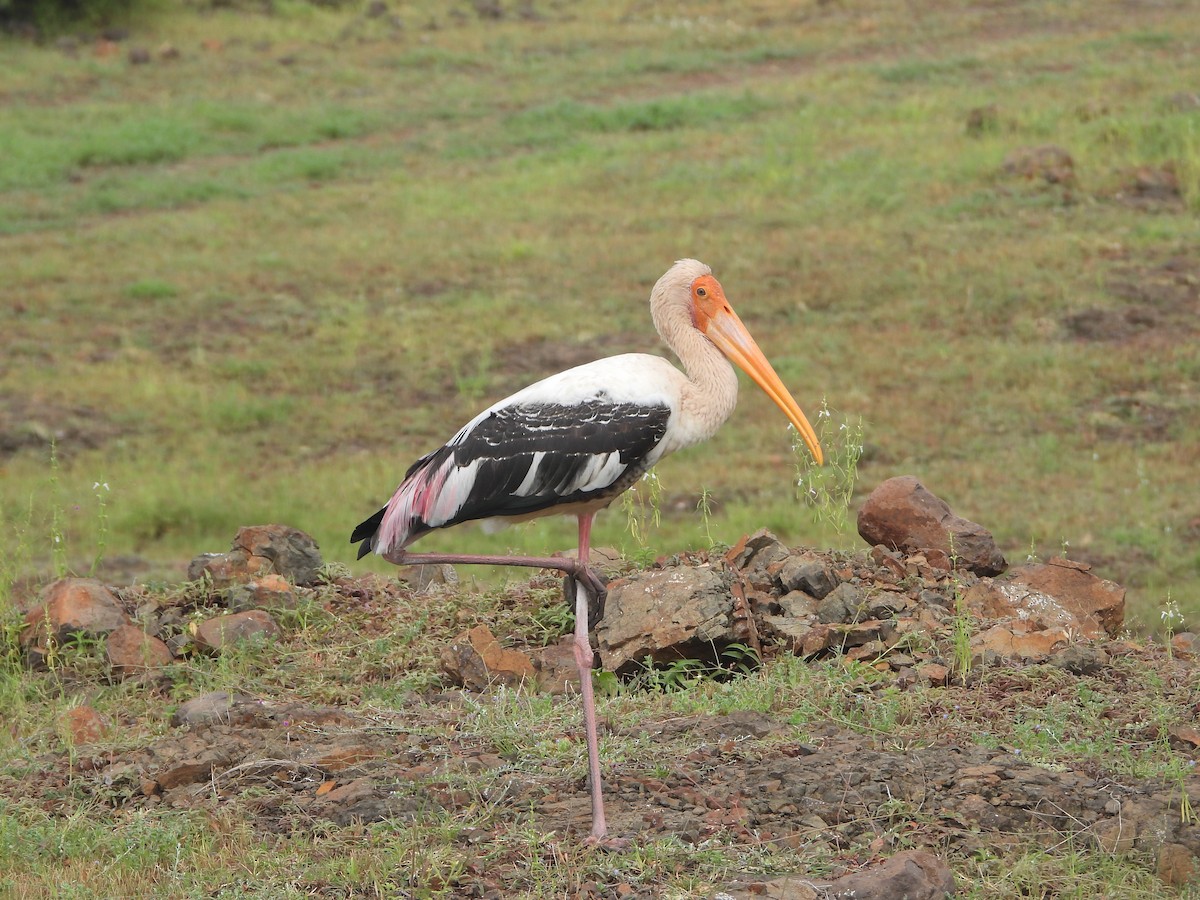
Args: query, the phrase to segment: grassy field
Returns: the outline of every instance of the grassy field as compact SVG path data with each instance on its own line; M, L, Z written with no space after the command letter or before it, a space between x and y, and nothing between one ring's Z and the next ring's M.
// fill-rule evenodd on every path
M226 549L238 526L277 521L312 533L329 562L391 575L378 561L354 562L348 532L388 496L406 467L484 405L548 373L607 354L660 350L645 303L654 280L682 255L706 260L808 414L831 407L829 450L840 447L838 424L862 421L867 445L851 510L882 479L911 473L963 515L992 529L1012 562L1065 553L1128 587L1133 631L1181 630L1200 618L1200 226L1200 35L1193 3L1033 0L979 4L880 0L651 3L550 0L395 4L381 15L278 1L272 13L162 2L122 43L0 41L0 715L4 786L65 752L72 775L47 802L0 800L0 887L23 897L454 897L467 831L496 821L484 784L471 817L344 829L318 824L302 837L265 841L244 799L216 810L125 809L79 774L62 716L85 701L119 724L104 748L118 755L170 734L164 710L202 691L222 689L336 705L405 728L439 753L445 742L510 752L519 774L583 770L571 704L512 692L456 700L453 714L435 698L438 644L481 619L503 638L530 641L568 628L552 582L529 589L527 573L496 575L440 604L329 608L336 594L322 587L285 619L286 640L239 654L179 661L161 692L106 682L102 650L74 646L53 672L27 672L14 645L19 604L52 575L72 571L176 592L191 556ZM1159 654L1150 669L1126 658L1089 684L1037 669L1005 685L863 698L875 672L836 664L770 666L744 679L606 696L601 713L626 727L699 713L760 708L803 730L833 720L889 745L988 739L1054 766L1180 783L1195 760L1169 743L1168 726L1194 719L1198 688ZM786 425L769 401L747 386L739 410L714 440L659 466L661 524L635 536L620 508L600 516L594 541L640 559L728 542L765 525L790 544L856 549L862 541L823 522L802 502ZM501 835L478 852L484 863L510 867L514 897L610 896L627 881L647 896L698 897L738 872L817 871L826 859L786 848L689 845L665 838L614 860L534 831ZM1156 897L1164 889L1152 866L1082 845L987 852L954 859L966 896ZM574 546L574 523L550 519L489 536L470 527L425 539L416 549L541 552ZM688 750L624 732L605 735L606 764L639 773ZM1053 144L1071 157L1050 170L1024 166L1013 154ZM1131 737L1103 713L1125 704L1145 713Z
M172 578L195 552L223 549L238 525L277 520L313 533L328 559L349 561L348 530L386 498L409 462L438 443L483 404L563 366L616 352L659 349L644 303L654 279L678 256L707 260L807 411L827 404L867 430L859 494L890 475L914 473L962 514L992 529L1013 560L1067 551L1129 586L1136 627L1153 627L1168 596L1191 618L1200 612L1200 509L1195 492L1199 363L1195 352L1200 154L1197 34L1181 1L1131 13L1120 3L1023 2L977 8L944 3L711 3L664 12L649 4L504 3L497 21L467 5L405 4L382 16L282 4L273 15L164 9L109 55L88 40L64 49L6 41L0 81L0 392L0 543L6 579L92 563L98 546ZM781 417L750 390L734 420L711 444L662 465L663 525L649 537L650 551L671 552L767 525L793 543L857 545L857 538L817 526L796 499L796 470ZM573 544L571 523L551 521L488 537L471 530L432 537L425 546L538 552ZM1073 157L1073 180L1065 184L1004 170L1014 149L1058 144ZM621 514L601 516L599 542L633 549ZM710 527L701 527L694 506L704 490L716 504ZM1139 189L1139 175L1169 179L1165 192ZM127 63L128 46L150 50L148 65Z

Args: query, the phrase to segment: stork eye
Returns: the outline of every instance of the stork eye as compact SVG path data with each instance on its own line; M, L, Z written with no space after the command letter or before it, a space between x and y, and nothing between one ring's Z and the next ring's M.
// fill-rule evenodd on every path
M696 293L698 297L706 297L708 292L706 288L702 287L697 287Z

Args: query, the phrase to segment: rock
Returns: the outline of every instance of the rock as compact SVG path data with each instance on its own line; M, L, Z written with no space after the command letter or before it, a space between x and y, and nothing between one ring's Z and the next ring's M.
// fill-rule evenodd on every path
M856 621L859 616L859 607L861 603L861 594L852 584L842 583L821 601L817 611L818 619L823 624L847 623Z
M1196 634L1189 632L1182 632L1171 636L1170 641L1171 653L1180 658L1190 660L1200 656L1200 639Z
M218 722L229 722L233 719L231 712L236 705L251 700L247 696L239 694L230 694L224 691L215 691L198 696L181 704L172 715L170 723L174 726L193 726Z
M24 648L34 645L44 647L48 637L61 642L77 634L95 637L104 635L123 625L129 624L130 620L114 595L98 581L93 579L65 578L48 585L42 593L40 603L26 614L19 641Z
M282 632L269 613L261 610L251 610L208 619L193 626L192 635L198 647L214 652L219 652L229 645L259 638L276 638Z
M716 897L738 900L832 900L839 898L859 900L941 900L954 894L957 888L954 876L948 865L932 854L917 850L899 852L889 859L829 882L822 879L790 875L763 880L737 883L718 893Z
M459 576L454 566L449 564L429 564L416 566L414 589L419 592L424 593L437 586L453 586L459 584Z
M1065 649L1053 654L1048 661L1052 665L1077 675L1091 675L1101 671L1109 664L1110 658L1104 650L1079 644L1072 644Z
M223 587L273 573L284 577L294 584L304 585L315 582L323 563L317 544L310 536L294 528L277 525L246 526L238 530L228 554L203 554L193 559L188 568L188 579L197 580L208 575L215 586Z
M785 617L804 618L817 615L820 604L817 599L801 591L792 591L776 600L780 610Z
M931 686L942 687L946 685L950 674L949 668L943 665L936 663L927 663L917 667L918 674L928 681Z
M802 553L787 557L778 573L779 583L786 592L800 591L820 601L837 586L838 581L832 567L824 557L814 553Z
M340 772L352 767L379 757L385 752L382 748L370 744L352 735L346 735L338 738L332 747L327 747L299 758L301 763L317 767L327 772Z
M106 643L106 654L113 674L120 678L146 673L148 671L164 667L172 662L173 657L167 645L160 639L143 631L140 627L133 625L122 625L109 633Z
M149 50L142 47L132 47L128 52L127 56L128 62L132 65L142 65L150 63L152 58Z
M1017 148L1009 153L1004 160L1002 168L1005 173L1031 180L1039 178L1050 184L1070 185L1075 181L1074 160L1068 151L1055 145L1040 145L1042 146Z
M269 574L244 584L234 584L224 591L225 604L230 610L241 611L252 609L281 610L289 610L297 608L298 599L289 582L278 574Z
M1101 579L1090 573L1090 567L1085 564L1054 557L1046 563L1022 566L1010 572L1008 578L1015 585L1026 585L1038 594L1052 598L1079 622L1084 634L1089 638L1115 637L1124 628L1125 588L1110 581Z
M880 864L840 878L827 886L825 896L833 900L840 898L859 900L942 900L955 894L957 887L954 875L947 864L932 854L917 850L901 851Z
M724 646L738 641L743 633L735 619L735 604L728 577L712 568L672 567L666 569L641 573L615 582L609 586L604 617L595 630L603 667L614 672L635 671L648 656L653 663L664 663L683 658L711 658Z
M725 555L725 560L736 569L744 571L753 577L766 577L768 567L787 558L790 553L785 545L772 533L764 528L752 534L744 537Z
M487 627L480 625L462 633L443 649L440 656L442 668L455 682L472 690L483 691L496 683L517 686L527 679L532 683L536 675L532 660L523 653L503 648Z
M955 515L946 503L927 490L914 476L898 476L882 483L870 494L858 516L858 530L861 537L870 545L881 544L890 549L913 553L927 548L940 551L957 560L958 565L981 575L997 575L1005 570L1007 563L990 533L981 526Z
M537 683L539 690L553 695L557 695L578 690L581 684L579 672L575 657L573 635L565 635L557 643L549 645L533 656L532 662L537 673Z
M820 900L825 897L824 893L819 892L812 879L798 875L787 875L769 879L736 883L712 896L718 900L773 900Z
M1161 847L1157 855L1157 875L1165 884L1171 887L1183 887L1191 882L1194 872L1195 865L1193 857L1186 846L1175 843L1168 843Z
M1013 622L1008 625L997 625L973 637L969 643L975 655L985 657L988 651L1004 659L1018 658L1027 661L1043 661L1058 649L1070 643L1070 633L1062 627L1035 629L1026 623Z
M107 730L108 724L98 711L88 705L81 705L65 711L61 719L63 729L71 745L76 746L90 744L99 741Z

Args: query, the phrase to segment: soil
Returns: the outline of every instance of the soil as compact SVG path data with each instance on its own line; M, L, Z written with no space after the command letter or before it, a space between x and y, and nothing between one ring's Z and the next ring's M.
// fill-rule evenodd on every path
M1188 655L1112 640L1088 652L1104 651L1104 666L1038 665L999 662L973 670L964 684L922 684L905 653L875 667L887 677L856 680L847 689L865 711L886 695L913 692L896 727L873 728L825 717L796 727L787 710L657 717L632 726L602 720L601 729L655 749L648 757L603 761L609 832L634 844L669 835L694 846L712 842L785 847L822 862L834 877L905 849L926 850L951 859L1078 841L1104 850L1186 862L1183 875L1159 872L1164 879L1190 878L1192 858L1200 851L1200 826L1180 806L1183 797L1200 807L1200 779L1141 779L1082 763L1074 767L1024 757L1019 749L981 740L997 719L1011 721L1032 709L1076 703L1085 693L1112 699L1104 715L1118 723L1129 753L1162 741L1195 760L1200 733L1186 721L1164 734L1138 702L1122 703L1150 682L1191 694L1193 714L1200 707L1195 664ZM362 827L383 820L424 820L446 811L454 820L484 822L460 830L455 840L470 863L454 897L500 897L523 879L528 860L497 851L501 834L529 830L575 844L587 836L591 812L582 770L524 759L472 721L485 696L463 690L424 693L376 714L264 697L226 697L166 734L99 753L85 745L44 755L24 771L0 773L0 794L34 801L52 814L73 815L87 800L117 810L176 808L236 815L265 840ZM324 602L337 616L362 619L361 637L380 629L401 588L373 577L340 580ZM170 709L170 682L150 676L144 687ZM573 715L551 739L583 745ZM118 593L128 608L146 599L127 589ZM1073 741L1070 723L1063 723L1062 742ZM481 793L492 813L480 819ZM623 896L598 887L592 897ZM784 651L765 645L767 657Z

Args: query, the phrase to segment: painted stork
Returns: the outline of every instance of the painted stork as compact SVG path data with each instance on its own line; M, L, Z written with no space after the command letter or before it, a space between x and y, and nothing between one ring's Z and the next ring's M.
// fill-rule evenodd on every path
M682 362L686 375L660 356L628 354L598 360L548 377L490 406L461 428L447 444L415 461L387 505L352 531L351 542L360 543L359 559L372 551L396 564L472 563L550 568L566 572L575 585L575 654L581 677L593 819L588 844L620 845L606 837L591 672L595 658L589 642L588 591L599 597L605 586L588 566L592 518L666 455L709 438L733 412L739 383L730 361L742 368L783 411L820 465L824 461L815 431L731 306L708 265L688 258L676 262L655 284L649 303L657 332ZM575 558L412 553L406 548L428 532L473 520L500 517L519 520L554 513L569 513L578 516L578 552Z

